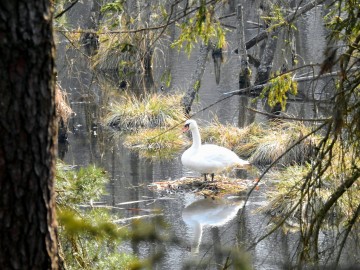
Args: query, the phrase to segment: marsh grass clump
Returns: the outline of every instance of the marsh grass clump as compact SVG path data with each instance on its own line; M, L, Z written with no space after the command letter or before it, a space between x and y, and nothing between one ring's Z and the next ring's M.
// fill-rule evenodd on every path
M349 150L345 155L340 146L336 145L332 154L333 158L330 165L326 169L320 179L317 179L317 185L312 187L311 190L304 190L306 181L312 181L311 175L312 165L308 163L302 166L300 165L288 166L281 170L274 170L267 176L275 181L272 190L267 193L270 201L266 207L261 208L261 211L268 213L275 217L283 217L289 215L286 223L298 226L300 221L305 222L309 222L313 219L316 212L323 207L340 185L351 175L352 161L352 155L353 151ZM326 215L326 226L345 226L353 216L355 211L354 208L360 204L360 194L358 191L360 187L360 183L356 183L348 189L338 200ZM324 160L324 166L326 161Z
M273 123L268 127L255 123L240 129L231 125L223 125L216 120L202 130L203 140L208 143L214 143L223 146L232 150L240 156L248 158L251 163L259 165L263 165L270 164L283 154L284 152L299 140L309 133L311 129L302 123L292 122L277 122ZM292 147L279 161L279 164L284 165L302 163L309 159L316 144L320 137L313 135Z
M189 142L183 138L178 130L168 130L157 128L155 129L147 129L140 132L130 134L125 137L124 144L127 147L134 150L138 150L142 157L154 159L159 158L164 158L162 159L170 158L181 149Z
M256 164L270 164L282 155L287 149L292 148L279 160L278 164L284 165L295 164L302 164L309 159L314 148L319 140L320 136L316 135L312 135L298 143L304 136L311 132L311 128L306 126L303 122L274 122L260 137L256 138L257 146L255 150L251 155L250 162Z
M167 95L160 94L154 93L156 94L146 94L138 99L135 95L128 94L124 96L121 101L112 105L108 108L109 112L104 120L105 125L113 127L122 132L135 132L141 129L160 128L169 127L185 120L185 117L181 102L182 95L175 94Z
M248 157L253 152L257 145L255 140L264 133L264 128L258 124L254 123L248 126L241 129L236 127L229 124L223 125L216 119L205 128L201 130L204 142L215 143L222 146L230 149L236 153L241 156Z
M291 210L298 202L301 195L301 191L302 181L306 175L309 169L309 165L303 166L297 165L286 167L280 170L273 170L268 173L268 179L272 179L273 185L271 189L267 193L270 202L265 206L258 210L269 214L274 217L280 217L284 216L291 211ZM292 215L287 219L288 224L294 225L300 217L301 213L300 213L299 209L290 214Z

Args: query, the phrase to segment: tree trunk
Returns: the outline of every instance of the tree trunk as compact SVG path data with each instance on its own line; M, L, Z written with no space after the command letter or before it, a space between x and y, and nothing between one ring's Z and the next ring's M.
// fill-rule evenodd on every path
M86 55L91 56L95 55L97 52L99 48L99 43L98 36L96 33L99 27L100 14L101 6L99 1L97 0L93 0L91 6L90 15L87 19L86 23L85 24L85 28L90 30L93 32L86 32L82 34L80 40L85 50Z
M240 62L239 87L240 89L249 87L251 84L251 72L248 61L247 56L247 52L245 44L244 24L243 13L243 7L242 5L238 5L237 10L237 28L238 50L239 54Z
M200 52L197 60L196 69L192 75L190 82L190 84L182 100L182 104L184 108L187 115L189 115L191 111L191 107L194 100L200 88L202 76L203 76L207 60L208 54L210 50L210 45L206 44L202 44L200 47Z
M0 269L58 269L54 191L53 184L56 141L56 128L54 98L55 83L54 68L54 46L52 32L52 18L51 1L43 0L35 1L19 0L17 1L1 1L0 7L0 153Z

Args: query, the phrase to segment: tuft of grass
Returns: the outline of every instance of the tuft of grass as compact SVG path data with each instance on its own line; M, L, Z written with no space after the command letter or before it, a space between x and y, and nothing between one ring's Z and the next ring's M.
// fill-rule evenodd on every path
M273 170L268 173L268 179L272 179L274 183L273 187L267 192L267 196L269 199L269 203L265 206L258 209L258 210L269 214L275 217L278 216L285 216L297 203L301 195L301 187L302 181L308 172L309 166L307 165L305 166L296 165L292 166L288 166L281 170ZM300 217L301 214L298 207L288 219L288 222L294 225Z
M296 122L275 122L267 128L260 124L254 123L244 128L240 129L229 124L223 125L216 120L201 130L202 137L205 142L214 143L223 146L232 150L240 156L248 158L251 163L261 165L270 164L280 156L291 146L297 141L309 133L311 129L302 123ZM319 136L312 135L291 149L278 163L283 165L296 164L300 164L308 160L311 155L313 149L319 140Z
M296 142L312 131L310 130L312 129L301 122L275 122L259 137L256 140L257 146L255 150L251 155L249 161L255 164L268 164L274 161L278 158L289 148ZM313 150L320 138L318 135L313 135L305 139L295 146L279 160L279 164L285 165L294 164L301 164L309 159Z
M236 127L229 124L223 125L216 120L209 124L206 128L202 129L202 137L205 142L214 143L230 149L237 153L238 155L246 157L250 156L257 146L256 139L260 136L265 132L263 127L258 124L254 123L244 128L240 129Z
M171 95L156 94L146 94L140 98L130 94L124 96L120 102L113 104L108 108L109 112L104 120L105 125L116 128L121 131L130 132L138 131L141 129L148 129L158 127L168 127L185 120L185 115L181 103L182 95L173 94Z
M317 185L312 188L310 192L302 190L303 184L312 168L310 164L288 166L281 170L275 170L269 173L268 178L275 182L272 190L267 193L269 200L269 204L259 210L263 211L277 217L281 217L286 216L295 205L301 200L302 202L302 209L299 204L290 216L290 221L291 225L299 226L299 220L308 221L312 219L311 215L327 202L340 185L352 174L352 169L354 165L351 157L355 151L348 149L344 152L340 145L336 145L332 154L333 158L330 165L324 172L320 179L317 180ZM346 225L349 220L353 217L354 209L360 202L359 183L355 183L340 197L327 216L327 225L337 225L341 224ZM357 167L360 163L358 159Z
M130 134L125 137L124 144L127 147L134 150L138 150L142 157L154 159L159 158L170 158L181 149L188 143L183 137L178 130L168 130L164 133L165 129L156 128L158 129L147 129L137 133Z

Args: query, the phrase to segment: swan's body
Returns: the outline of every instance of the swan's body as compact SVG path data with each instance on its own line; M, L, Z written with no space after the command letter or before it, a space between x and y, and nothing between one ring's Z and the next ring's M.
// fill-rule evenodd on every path
M204 174L206 180L206 174L211 174L213 179L214 174L222 171L227 169L231 167L243 167L249 165L249 162L241 159L232 151L224 147L212 144L207 144L201 145L201 139L200 134L196 120L190 120L185 121L184 132L189 130L192 132L192 136L193 142L191 147L184 152L181 158L182 164L186 167L194 171Z

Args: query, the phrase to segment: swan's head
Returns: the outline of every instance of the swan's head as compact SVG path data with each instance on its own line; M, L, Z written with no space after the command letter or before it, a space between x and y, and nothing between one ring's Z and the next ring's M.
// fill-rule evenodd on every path
M186 132L190 130L190 131L194 130L198 128L196 121L192 119L190 119L186 121L182 130L184 132Z

